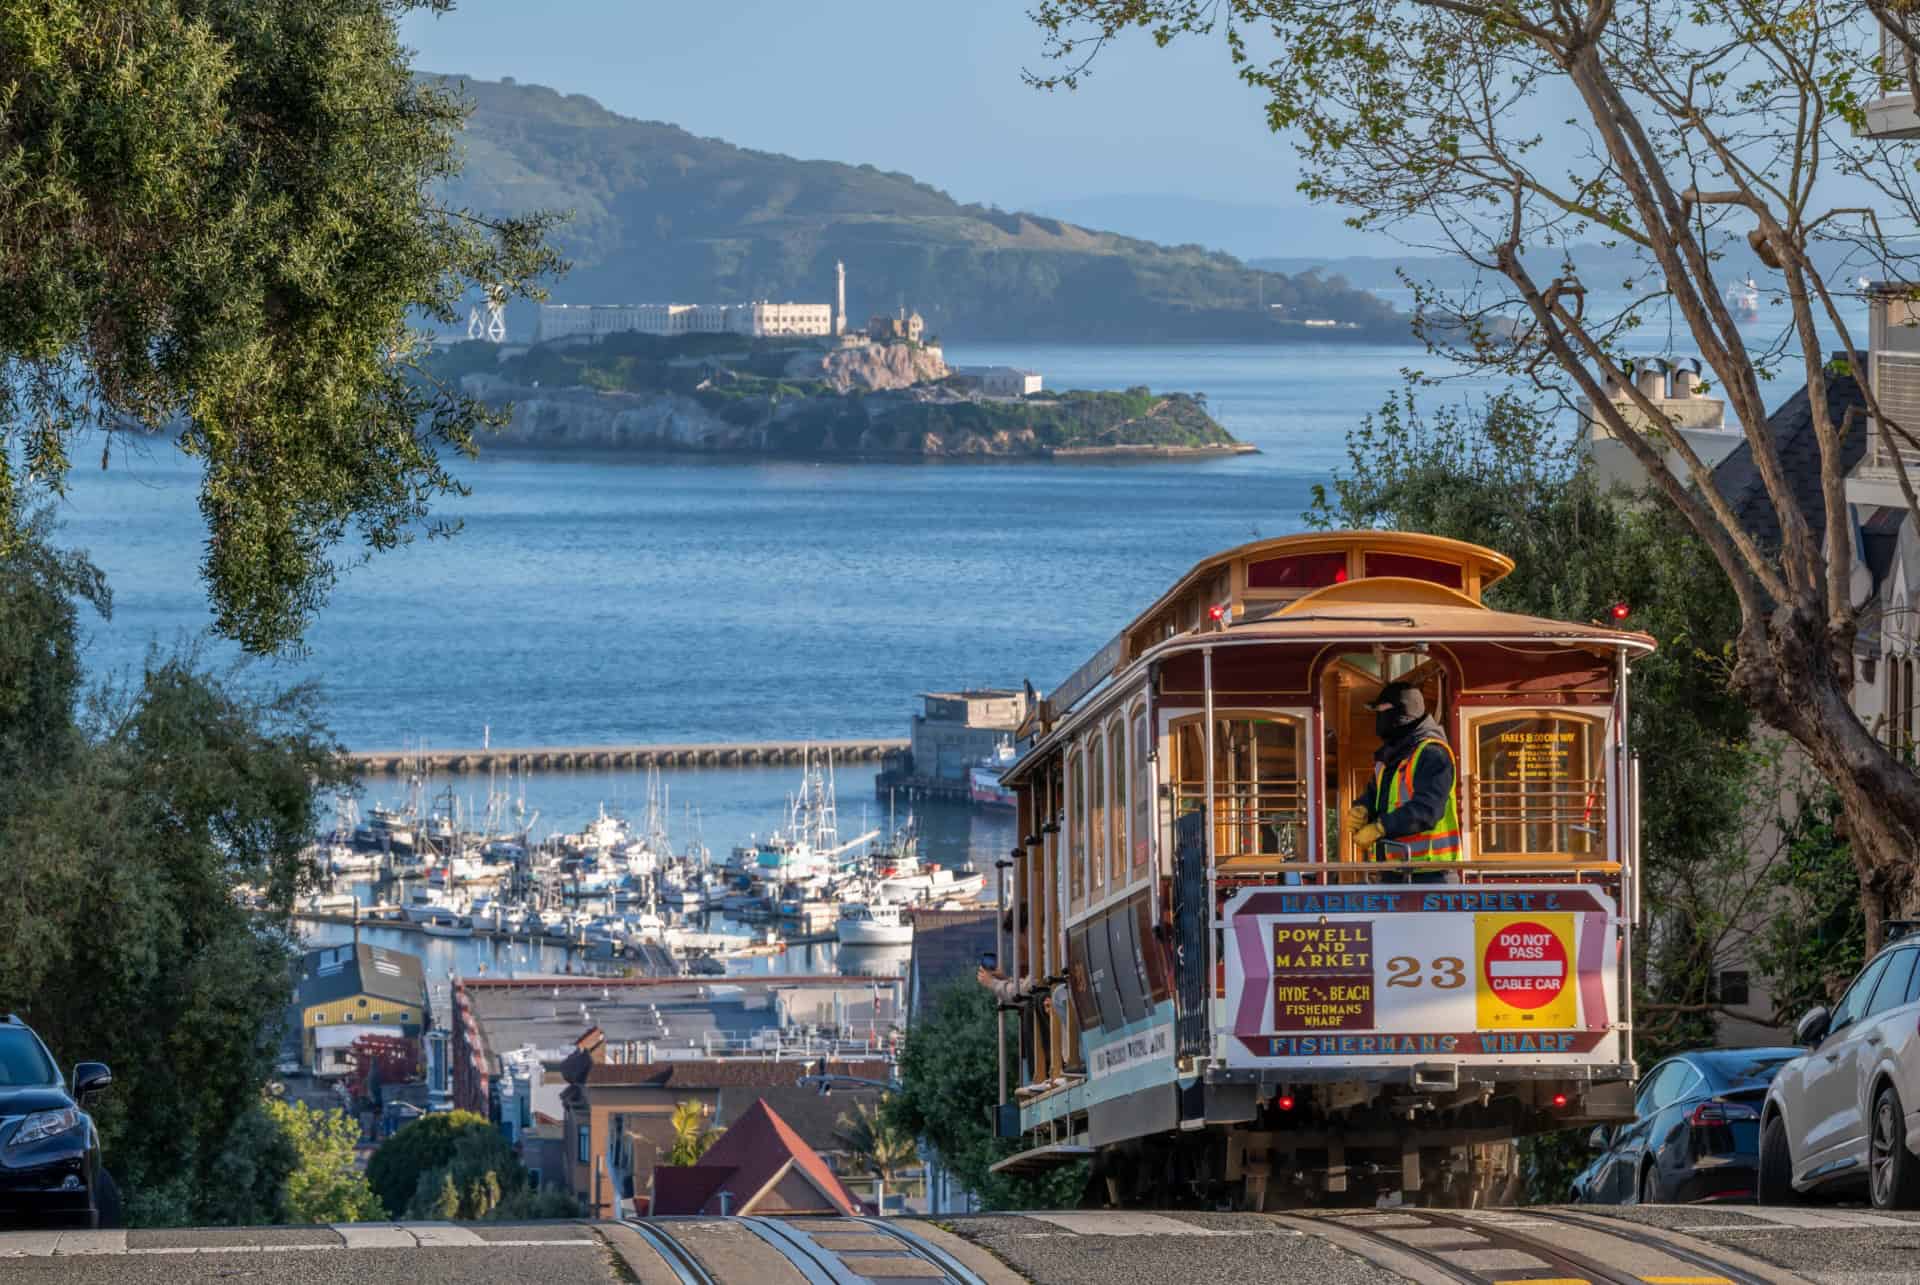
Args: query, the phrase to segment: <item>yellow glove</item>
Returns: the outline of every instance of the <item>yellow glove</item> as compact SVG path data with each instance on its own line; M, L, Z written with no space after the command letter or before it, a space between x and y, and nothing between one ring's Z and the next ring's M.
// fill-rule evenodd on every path
M1360 827L1354 834L1354 839L1358 847L1370 855L1375 844L1384 837L1384 828L1379 822L1370 822Z
M1370 818L1365 804L1355 803L1348 808L1346 816L1351 827L1357 828L1368 824Z

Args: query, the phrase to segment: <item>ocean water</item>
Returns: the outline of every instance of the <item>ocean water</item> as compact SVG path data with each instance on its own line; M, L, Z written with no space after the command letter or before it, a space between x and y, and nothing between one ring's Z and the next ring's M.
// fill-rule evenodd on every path
M1195 561L1228 545L1298 530L1314 484L1345 463L1345 433L1400 387L1402 370L1434 365L1416 346L1335 345L1122 347L950 344L951 363L1010 363L1041 370L1051 388L1136 386L1205 393L1214 416L1262 454L1215 460L1111 463L822 461L491 452L457 470L473 493L442 506L464 529L348 567L300 658L246 664L242 682L319 681L332 727L349 746L452 745L523 745L904 735L921 691L965 685L1055 685ZM136 671L148 649L192 642L210 621L197 571L203 539L192 467L168 449L115 455L107 470L78 470L61 509L64 542L87 549L108 574L116 600L112 620L88 622L87 661L97 675ZM721 851L777 823L798 769L669 771L675 830ZM602 803L637 812L648 786L637 773L547 774L513 785L541 815L540 831L578 826ZM1007 818L934 807L921 817L935 859L991 861L1013 838ZM885 820L869 767L840 772L842 833ZM1491 380L1465 377L1422 395L1428 400L1481 398L1496 390ZM485 779L454 777L454 787L484 811ZM399 786L376 778L368 797L393 798ZM208 643L207 656L224 663L232 649Z

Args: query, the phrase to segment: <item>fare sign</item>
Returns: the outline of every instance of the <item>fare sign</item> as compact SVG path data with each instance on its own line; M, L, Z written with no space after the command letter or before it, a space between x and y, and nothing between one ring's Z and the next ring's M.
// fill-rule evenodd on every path
M1484 915L1476 916L1480 975L1478 981L1479 1019L1482 1027L1534 1026L1544 1028L1564 1028L1576 1025L1577 1007L1572 967L1573 922L1570 914Z

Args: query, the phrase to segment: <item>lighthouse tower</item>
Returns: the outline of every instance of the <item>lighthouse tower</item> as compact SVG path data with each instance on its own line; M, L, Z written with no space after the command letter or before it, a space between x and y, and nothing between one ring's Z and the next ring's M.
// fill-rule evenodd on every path
M836 261L837 287L834 320L834 334L839 337L845 333L846 313L846 273L843 261Z

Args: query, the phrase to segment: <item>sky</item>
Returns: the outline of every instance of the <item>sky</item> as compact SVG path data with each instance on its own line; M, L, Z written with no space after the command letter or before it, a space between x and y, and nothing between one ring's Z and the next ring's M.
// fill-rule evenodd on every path
M1110 47L1078 91L1039 91L1022 84L1022 68L1044 66L1042 35L1027 16L1030 0L648 0L461 0L450 15L410 15L402 29L421 69L491 80L507 77L588 95L619 114L669 122L746 147L907 172L961 199L1058 215L1160 240L1200 240L1244 255L1300 253L1308 241L1327 253L1366 253L1372 241L1341 227L1337 213L1304 208L1292 151L1264 127L1261 97L1235 79L1220 38L1196 40L1161 51L1143 37ZM1113 199L1142 195L1159 198L1152 204Z

